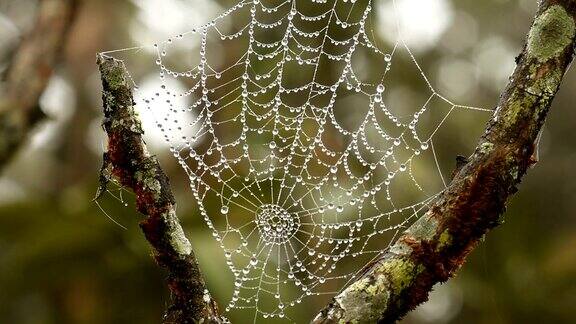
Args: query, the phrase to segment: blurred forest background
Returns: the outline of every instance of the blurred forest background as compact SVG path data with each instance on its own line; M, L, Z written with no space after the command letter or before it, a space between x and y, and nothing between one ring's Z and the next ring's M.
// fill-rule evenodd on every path
M92 200L98 184L98 172L106 140L100 126L102 119L99 76L95 62L95 54L102 51L144 45L200 25L220 13L235 1L213 0L84 0L66 46L65 54L39 104L49 118L35 129L28 143L0 174L0 323L158 323L168 299L162 273L152 260L149 248L137 225L141 217L134 210L130 195L125 192L122 203L110 195L101 203L102 211ZM576 299L576 216L576 144L574 135L576 112L572 107L576 93L576 72L572 71L565 80L543 133L539 148L540 162L529 174L511 203L503 226L497 229L473 252L464 268L455 279L436 288L429 301L407 317L402 323L574 323ZM536 0L426 0L398 0L406 7L411 32L409 42L424 70L437 89L460 103L492 109L514 66L514 58L520 50L536 9ZM231 280L222 253L194 208L187 178L152 131L148 142L169 175L177 198L179 216L184 224L216 300L224 306L231 294L226 280ZM8 55L34 23L37 0L0 0L0 72L6 68ZM447 134L436 147L446 176L454 166L456 154L469 155L488 117L471 114L451 122ZM324 304L311 300L299 307L298 322L307 322ZM397 101L410 101L414 90L408 87L397 93ZM106 213L128 229L123 229L108 219ZM233 322L242 323L247 321L233 316Z

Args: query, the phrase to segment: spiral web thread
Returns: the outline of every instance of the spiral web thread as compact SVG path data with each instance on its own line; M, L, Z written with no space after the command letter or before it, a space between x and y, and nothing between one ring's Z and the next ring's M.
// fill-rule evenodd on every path
M413 169L428 152L434 153L433 137L454 109L484 110L455 104L435 91L401 37L388 52L375 46L369 32L373 8L370 0L243 0L208 24L155 45L161 85L154 94L136 90L138 105L143 105L158 117L157 123L176 158L187 173L199 211L221 247L234 279L234 289L226 310L252 310L255 318L289 318L289 309L311 296L331 296L356 275L358 268L385 250L397 235L423 213L442 187L429 191L420 184ZM429 92L427 101L413 112L394 112L386 103L386 77L391 70L393 57L401 50L406 53ZM198 61L183 70L170 67L170 53L174 45L191 40L200 41ZM367 55L376 55L380 66L373 69L370 81L356 73L355 60ZM446 106L434 123L428 123L426 133L419 128L420 120L432 110L433 103ZM190 86L184 93L171 88L169 79L176 79ZM212 65L213 51L226 57L224 67ZM155 110L161 100L170 107L166 112ZM350 114L361 117L351 122Z

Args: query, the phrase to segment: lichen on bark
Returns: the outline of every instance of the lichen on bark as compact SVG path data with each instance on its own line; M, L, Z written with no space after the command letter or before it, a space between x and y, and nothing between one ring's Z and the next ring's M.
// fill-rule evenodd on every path
M527 50L528 55L537 59L541 62L545 62L552 58L562 54L564 50L572 41L576 32L576 28L574 18L570 16L563 6L559 5L552 5L536 18L533 27L528 35Z
M387 287L388 283L382 276L374 279L380 281L373 285L369 284L370 278L366 277L352 284L348 294L342 294L337 296L335 300L344 311L344 316L342 319L343 322L347 322L376 321L380 315L380 311L386 307L388 300L388 293L384 287Z

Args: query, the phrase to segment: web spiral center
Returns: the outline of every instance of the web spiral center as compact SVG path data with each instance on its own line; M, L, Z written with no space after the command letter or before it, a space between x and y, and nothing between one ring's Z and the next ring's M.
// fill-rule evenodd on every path
M298 230L300 226L299 218L293 216L280 206L269 204L265 204L258 209L256 217L257 219L257 227L266 244L278 244L278 245L286 243Z

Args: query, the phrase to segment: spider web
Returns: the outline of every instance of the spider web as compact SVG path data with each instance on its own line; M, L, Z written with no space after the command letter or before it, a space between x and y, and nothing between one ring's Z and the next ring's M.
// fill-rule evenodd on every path
M424 212L444 186L426 189L415 170L432 156L432 165L439 170L433 143L434 136L453 111L482 109L454 104L434 89L398 31L398 40L387 50L377 47L371 34L372 0L243 0L206 25L154 45L161 86L153 91L136 90L137 103L154 113L171 151L187 174L199 211L223 252L234 279L234 288L226 310L252 310L255 321L260 318L289 318L288 310L309 297L332 295L353 278L361 266L383 252L399 233ZM394 57L403 54L427 93L425 102L414 109L394 109L387 104L387 87ZM199 43L199 54L191 59L188 51L178 52L177 45ZM187 85L184 91L170 86L174 79ZM365 66L367 56L379 62L378 66Z

